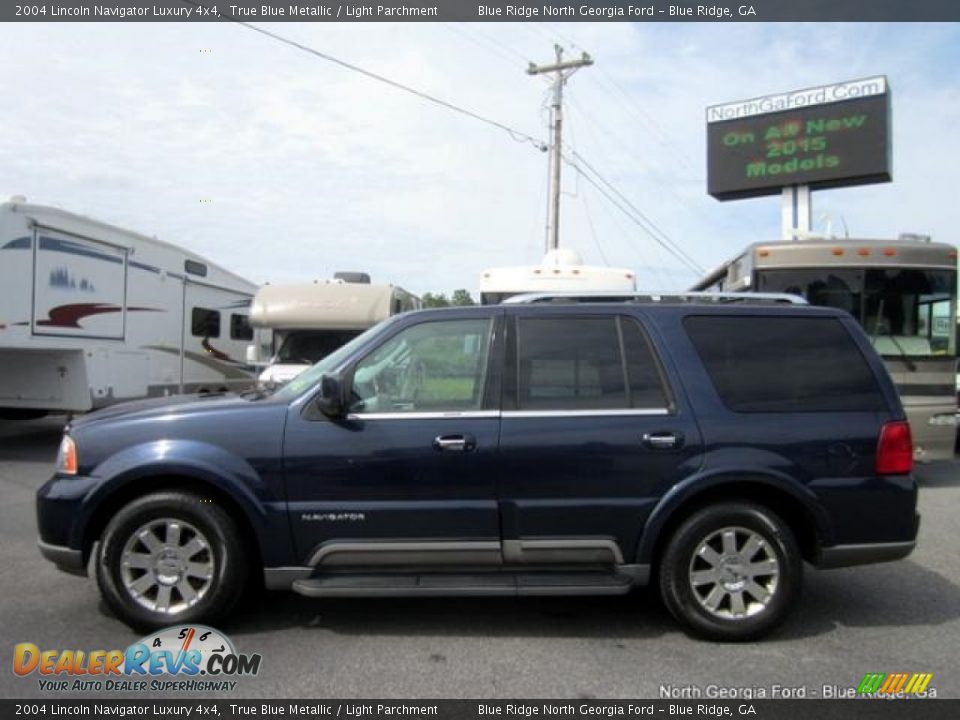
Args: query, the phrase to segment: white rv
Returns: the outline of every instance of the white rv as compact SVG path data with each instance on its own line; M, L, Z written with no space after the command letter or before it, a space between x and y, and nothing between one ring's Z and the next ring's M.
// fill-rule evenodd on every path
M259 377L261 386L274 387L285 383L368 328L393 315L421 307L420 299L401 288L391 285L369 284L369 277L363 273L338 273L333 280L291 284L265 285L258 290L251 307L250 322L256 328L273 331L273 356ZM258 364L261 348L251 347L247 359L252 364Z
M515 295L527 293L562 291L580 292L595 291L632 292L636 290L634 271L624 268L583 265L580 256L570 249L560 248L548 252L539 266L513 266L490 268L483 271L480 278L480 304L497 304Z
M29 417L53 411L81 412L127 400L178 393L232 389L252 385L255 380L245 363L244 350L255 337L247 317L255 285L177 246L58 209L28 204L17 198L0 205L0 417Z

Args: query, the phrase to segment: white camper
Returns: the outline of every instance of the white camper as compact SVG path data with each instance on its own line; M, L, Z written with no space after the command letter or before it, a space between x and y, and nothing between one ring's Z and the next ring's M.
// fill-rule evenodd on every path
M511 266L491 268L482 271L480 279L480 304L497 304L515 295L528 293L561 291L580 292L596 291L631 292L636 290L634 271L624 268L583 265L580 256L570 249L560 248L548 252L539 266Z
M0 417L28 417L52 411L81 412L127 400L178 393L230 389L253 385L254 379L244 360L245 347L256 338L247 318L255 285L177 246L58 209L28 204L17 198L0 205Z
M258 290L251 307L250 320L254 327L273 331L273 356L260 376L260 384L268 388L282 385L365 330L393 315L421 307L420 299L401 288L391 285L369 284L369 277L363 273L338 273L333 280L291 284L265 285ZM247 358L250 363L257 363L261 348L252 348Z

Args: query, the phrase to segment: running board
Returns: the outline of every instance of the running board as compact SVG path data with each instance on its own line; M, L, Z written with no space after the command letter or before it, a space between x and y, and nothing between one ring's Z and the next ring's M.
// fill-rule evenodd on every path
M486 596L611 595L627 594L634 585L634 579L624 574L584 573L504 573L448 574L436 573L416 575L385 574L379 575L337 574L297 580L292 585L293 592L309 597Z

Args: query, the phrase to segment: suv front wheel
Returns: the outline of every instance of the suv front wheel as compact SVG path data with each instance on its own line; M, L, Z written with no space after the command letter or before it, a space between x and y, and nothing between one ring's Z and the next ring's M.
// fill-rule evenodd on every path
M235 525L228 514L209 500L187 492L168 491L143 496L126 505L115 515L103 533L96 563L98 585L108 606L132 627L144 629L200 620L209 621L225 615L240 595L246 579L246 566L241 552L242 544Z
M662 598L670 612L692 633L709 639L735 641L755 638L771 630L783 620L798 596L802 577L802 559L795 538L787 525L775 514L765 507L745 502L719 504L702 509L685 520L671 537L661 558L659 578Z

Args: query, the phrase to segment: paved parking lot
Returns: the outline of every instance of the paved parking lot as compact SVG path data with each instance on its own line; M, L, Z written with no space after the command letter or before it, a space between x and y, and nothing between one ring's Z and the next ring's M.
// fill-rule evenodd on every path
M939 697L960 697L955 657L960 643L960 463L948 462L920 467L922 527L919 548L909 560L887 565L808 573L801 605L786 626L772 639L747 646L711 644L686 638L650 592L614 598L433 599L313 601L290 594L272 593L245 608L224 628L241 652L261 652L264 661L260 676L243 680L234 697L330 697L621 698L658 697L662 686L711 685L770 689L774 685L807 687L808 697L825 685L855 685L866 672L932 672ZM0 421L0 539L3 561L0 566L0 697L52 697L38 689L36 678L20 679L11 673L13 645L30 641L45 649L122 649L139 637L106 611L92 582L60 573L37 553L33 496L50 472L59 437L59 422L50 419L17 424Z

